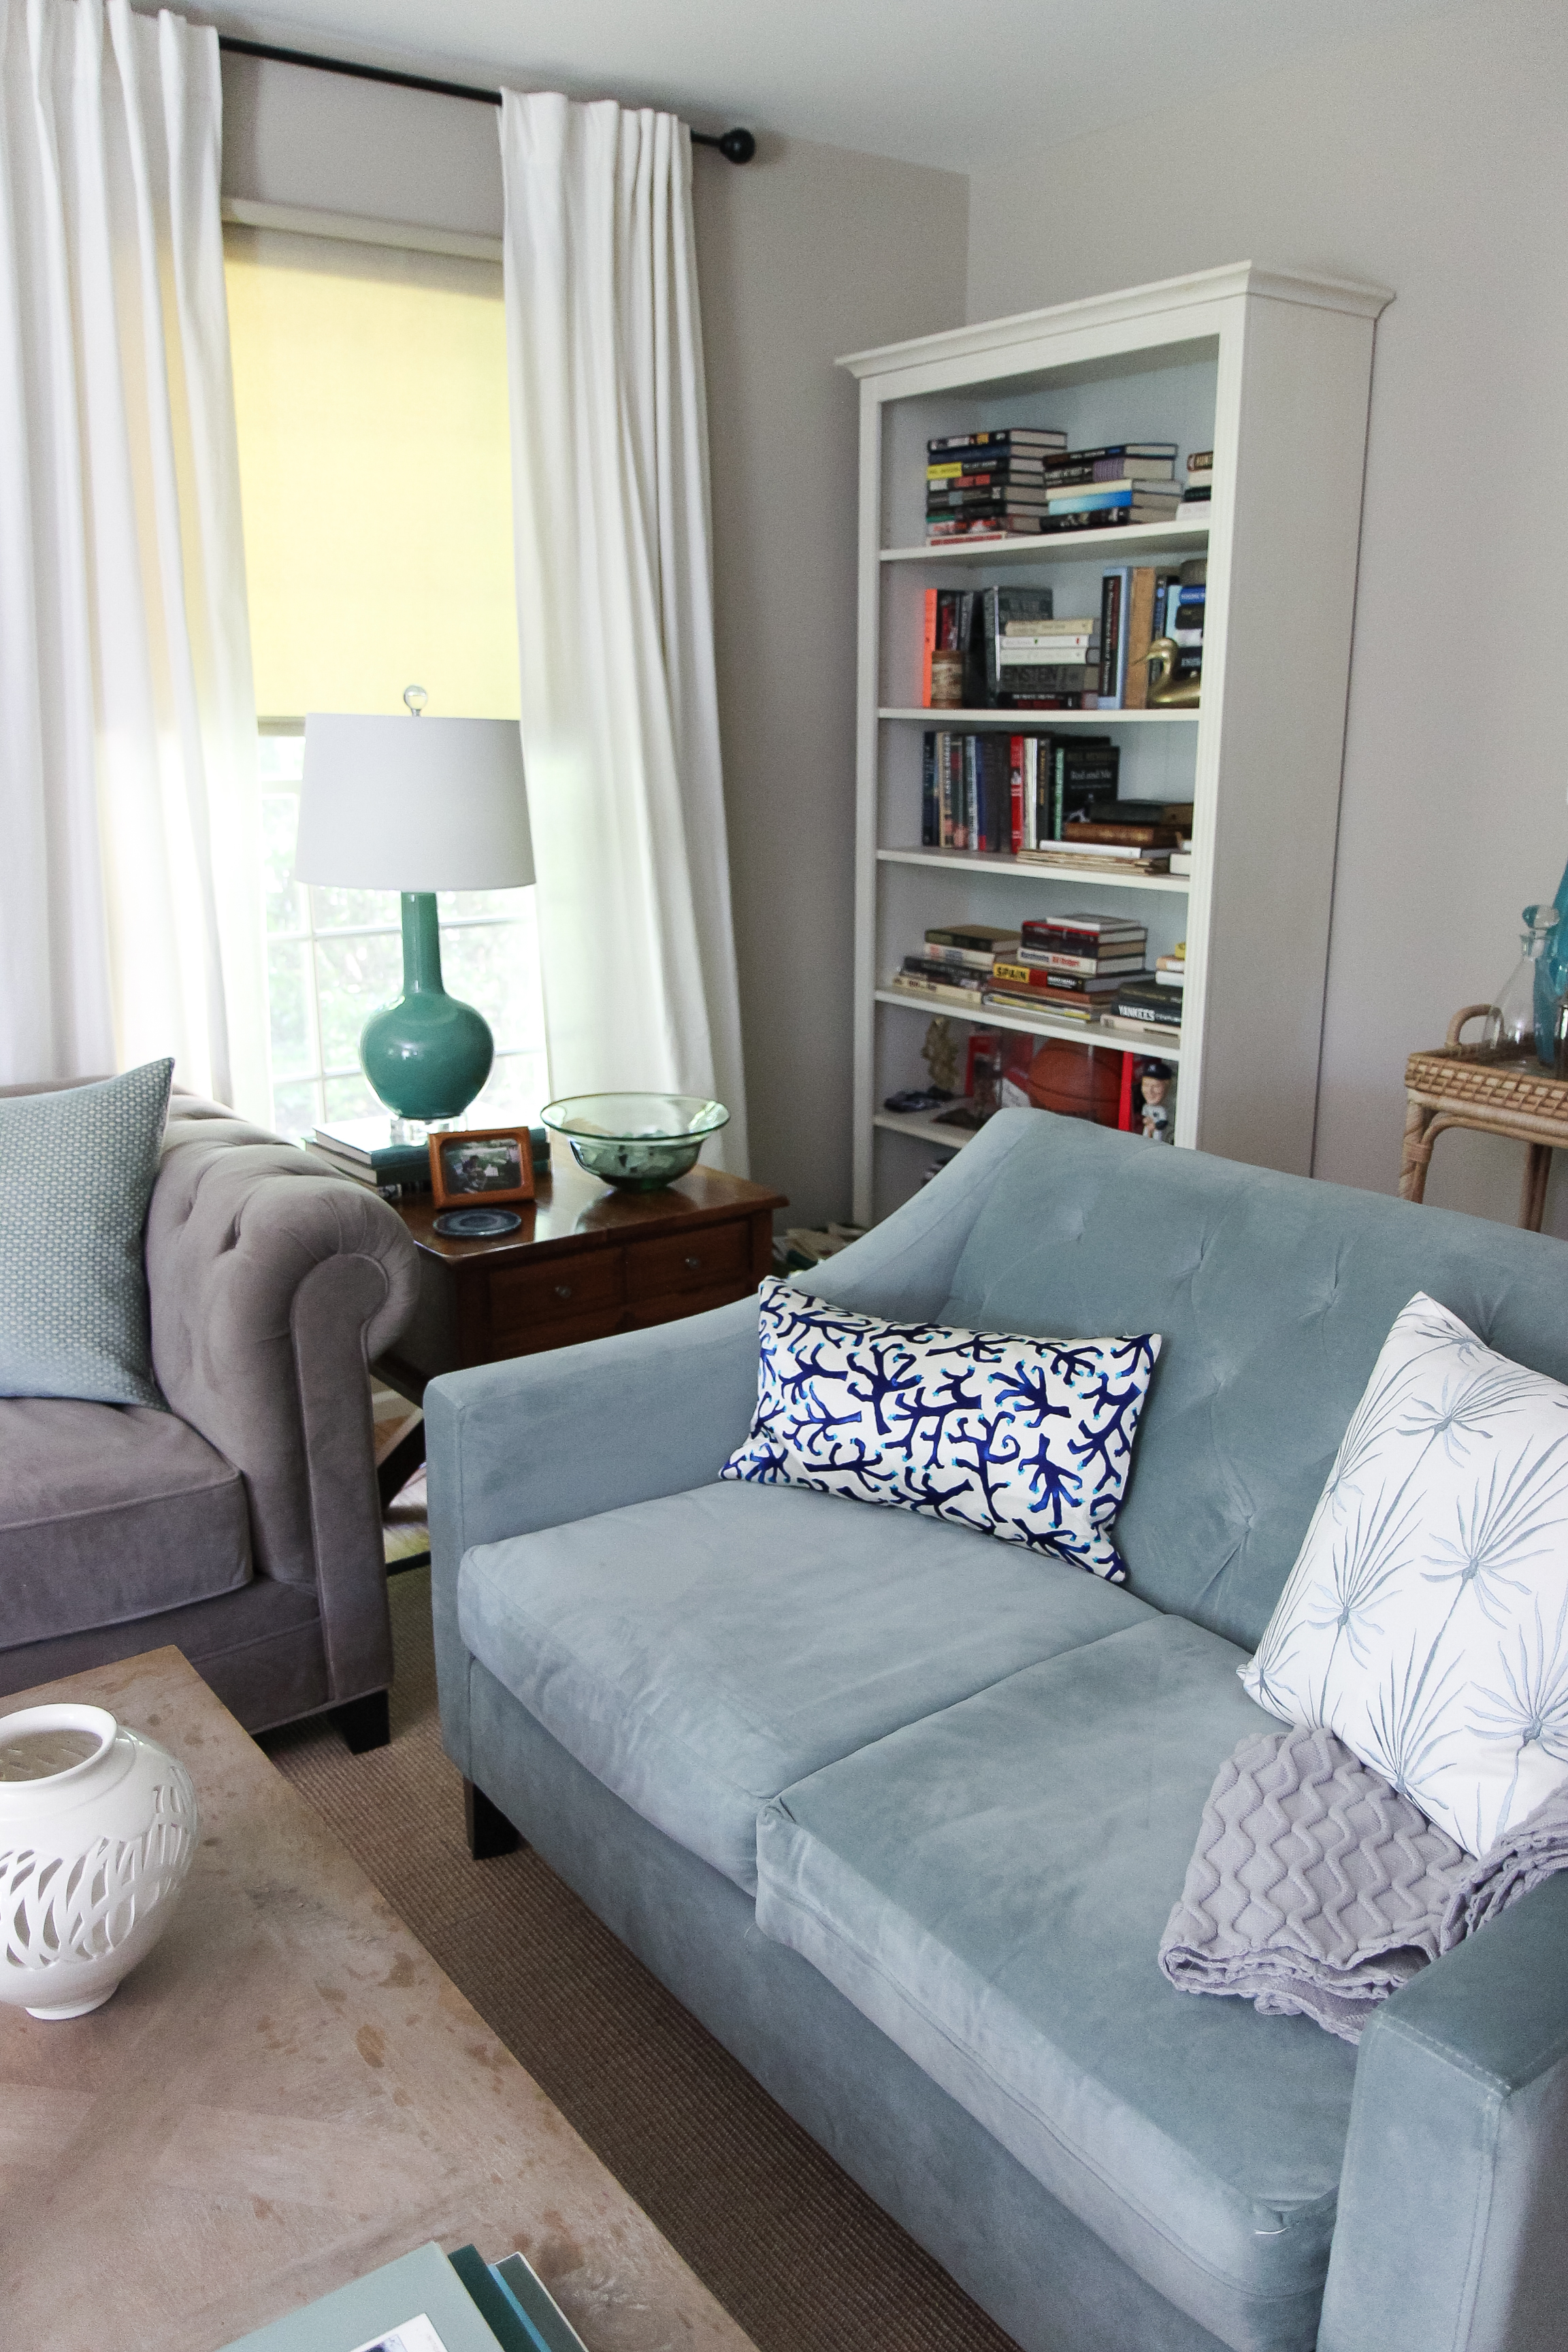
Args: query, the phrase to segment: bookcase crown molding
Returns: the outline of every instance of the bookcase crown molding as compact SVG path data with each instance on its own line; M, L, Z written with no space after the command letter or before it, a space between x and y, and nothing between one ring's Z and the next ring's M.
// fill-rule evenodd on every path
M1119 326L1134 320L1151 327L1156 316L1249 295L1375 320L1394 297L1392 289L1373 284L1323 276L1276 271L1246 260L1105 295L1081 299L838 357L835 363L860 380L899 373L912 366L976 357L1002 360L1013 346L1037 344L1043 339Z

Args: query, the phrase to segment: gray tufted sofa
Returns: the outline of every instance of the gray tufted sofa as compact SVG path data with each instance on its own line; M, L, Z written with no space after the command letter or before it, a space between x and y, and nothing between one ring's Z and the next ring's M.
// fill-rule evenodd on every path
M369 1190L321 1171L300 1151L215 1104L178 1091L173 1099L145 1234L153 1368L170 1412L52 1399L0 1399L0 1695L167 1643L177 1645L241 1721L253 1731L331 1707L354 1748L384 1740L392 1658L366 1363L396 1339L416 1301L414 1248L399 1218Z
M1397 1311L1424 1288L1506 1355L1568 1381L1568 1249L1543 1237L1021 1111L1000 1114L924 1192L801 1286L849 1308L1039 1335L1164 1334L1117 1540L1131 1569L1125 1590L962 1528L820 1494L715 1481L748 1426L758 1376L755 1306L443 1377L426 1391L435 1603L443 1735L470 1787L470 1835L481 1852L518 1831L838 2160L1031 2352L1563 2352L1568 2328L1568 1874L1405 1985L1353 2049L1305 2021L1175 1992L1155 1964L1215 1772L1244 1734L1272 1727L1236 1676L1269 1617L1351 1413Z

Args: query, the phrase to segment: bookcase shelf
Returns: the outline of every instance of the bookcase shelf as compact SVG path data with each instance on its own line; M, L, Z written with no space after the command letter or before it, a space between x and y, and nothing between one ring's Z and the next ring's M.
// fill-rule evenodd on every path
M1196 726L1200 717L1199 708L1107 711L1080 711L1020 709L968 710L928 707L880 708L877 715L880 720L919 722L924 727L963 730L982 727L1005 728L1011 731L1082 727L1102 731L1128 725Z
M963 1138L881 1108L888 1095L925 1080L919 1047L932 1016L1132 1054L1140 1042L1101 1028L906 996L885 983L930 928L961 921L1011 929L1036 909L1132 916L1147 927L1149 961L1186 943L1181 1044L1151 1040L1142 1050L1180 1066L1173 1097L1175 1142L1297 1173L1310 1168L1373 332L1387 290L1261 270L1244 263L857 354L840 362L858 379L860 407L855 998L854 1221L869 1224L910 1195L921 1172L909 1140L959 1150ZM1203 703L1182 710L959 711L915 708L925 592L934 584L1051 586L1057 615L1099 613L1100 572L1110 566L1169 566L1188 556L1206 557ZM919 847L924 730L1094 730L1120 745L1122 794L1194 803L1192 869L1188 876L1082 872L999 856ZM922 537L927 439L1012 425L1054 425L1078 448L1150 439L1214 451L1214 499L1200 520L928 546Z
M1025 535L1011 539L883 548L879 552L882 563L928 563L1031 561L1039 563L1115 560L1121 552L1133 559L1141 550L1154 554L1204 553L1210 535L1206 522L1173 521L1047 536Z
M1101 1047L1119 1052L1140 1053L1177 1063L1183 1049L1178 1044L1154 1038L1141 1046L1138 1040L1101 1027L1098 1023L1086 1024L1037 1018L987 1005L969 1014L956 1004L880 987L876 992L877 1003L922 1014L928 1019L945 1013L973 1021L977 1026L995 1027L1044 1038Z
M1036 887L1068 887L1079 891L1108 884L1119 890L1150 891L1185 897L1189 888L1189 877L1134 873L1113 875L1099 870L1086 874L1001 854L923 848L879 847L876 854L879 863L945 869L956 875L974 873L1001 876Z
M949 1150L960 1149L972 1140L978 1130L962 1130L940 1125L934 1117L891 1113L882 1110L874 1115L874 1126L878 1130L900 1135L931 1145Z

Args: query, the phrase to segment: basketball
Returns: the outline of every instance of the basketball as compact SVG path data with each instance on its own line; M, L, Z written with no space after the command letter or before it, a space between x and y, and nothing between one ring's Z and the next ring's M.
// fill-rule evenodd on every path
M1119 1122L1122 1054L1118 1050L1092 1047L1054 1039L1042 1046L1026 1071L1014 1077L1037 1108L1116 1128Z

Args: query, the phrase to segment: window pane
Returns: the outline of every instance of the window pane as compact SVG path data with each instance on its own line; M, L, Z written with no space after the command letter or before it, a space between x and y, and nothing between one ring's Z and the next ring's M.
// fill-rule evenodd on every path
M268 982L271 1056L275 1076L281 1079L314 1074L318 1065L310 1014L311 952L309 941L274 943L268 949Z
M315 950L321 1031L322 1068L327 1071L353 1069L359 1062L359 1034L371 1013L400 993L402 961L400 941L394 937L384 936L318 939Z
M299 802L297 792L262 792L261 811L267 927L269 935L283 931L302 932L307 927L307 910L303 889L291 881L298 823Z
M342 929L379 926L401 935L401 903L397 893L319 886L310 891L313 925L318 933Z
M286 1137L294 1138L310 1133L321 1119L319 1085L314 1080L273 1085L273 1122L279 1132Z
M539 1109L550 1097L546 1058L542 1051L498 1056L486 1087L463 1115L460 1124L467 1129L491 1123L499 1125L537 1125Z
M537 961L531 925L510 924L448 929L442 938L443 976L447 992L477 1006L489 1024L498 1053L535 1045L542 1034Z
M325 1081L326 1119L328 1123L390 1116L362 1076L330 1078Z

